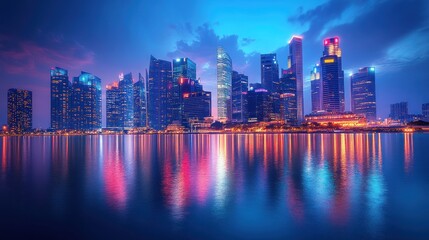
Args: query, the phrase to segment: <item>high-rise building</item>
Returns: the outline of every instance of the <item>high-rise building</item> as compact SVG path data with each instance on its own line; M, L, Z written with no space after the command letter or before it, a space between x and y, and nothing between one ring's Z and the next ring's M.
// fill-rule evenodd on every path
M351 75L351 109L353 113L358 114L363 114L368 121L375 121L377 116L376 105L375 77L375 67L366 67L361 69L356 73Z
M272 98L271 94L268 90L261 88L257 89L251 89L249 90L247 95L248 101L248 120L249 122L253 122L270 121L271 116L272 112Z
M296 80L296 91L297 113L297 122L304 122L304 109L303 76L303 60L302 41L302 37L297 36L293 36L289 43L289 48L288 67L292 72L295 76Z
M227 52L226 53L222 47L218 47L217 52L217 99L218 119L224 122L231 121L232 117L232 61L230 57Z
M184 121L182 124L188 128L190 120L197 120L201 121L205 118L211 116L211 92L205 91L200 91L196 92L185 93L183 96L183 115Z
M261 54L260 65L261 63L261 81L263 88L269 91L270 92L277 92L278 88L279 80L279 69L277 61L277 58L275 53L271 54Z
M312 108L312 112L315 113L322 110L321 100L321 74L320 65L316 64L313 68L311 72L311 78L310 76L311 84L311 94Z
M409 118L408 111L408 102L398 102L400 103L391 104L390 107L390 113L389 117L395 120L399 120L404 121Z
M146 127L146 102L146 93L145 82L143 77L139 72L139 77L138 81L134 83L134 127Z
M50 70L50 91L51 101L50 100L51 107L51 128L54 130L63 130L68 128L69 116L69 97L71 89L71 85L69 80L68 71L59 67L55 67Z
M288 70L282 70L282 76L280 79L280 89L279 108L280 118L291 125L295 125L299 122L297 114L297 81L295 71L294 73L290 67Z
M80 76L73 78L72 88L70 102L70 128L76 130L100 130L102 126L101 125L102 112L101 97L101 79L97 77L92 74L85 72L81 72Z
M173 61L173 85L168 98L169 100L169 108L170 106L169 112L170 122L175 122L179 123L182 122L184 111L183 99L181 91L182 86L184 83L182 79L189 79L187 80L193 83L192 88L199 84L196 80L196 65L191 59L187 58L178 58Z
M148 97L147 102L148 110L147 108L148 120L148 126L156 130L164 130L170 122L168 118L168 108L169 110L168 101L168 97L169 91L172 87L173 80L172 73L172 69L171 62L154 58L152 55L150 58L149 76L148 79Z
M338 36L333 38L329 38L324 40L324 49L323 56L320 60L321 69L322 77L321 91L322 101L322 110L329 112L344 112L345 108L344 89L344 73L342 69L342 54L341 50L339 46L339 41L340 43Z
M247 103L248 81L248 76L239 73L233 70L232 75L232 122L236 122L240 123L247 122Z
M424 103L426 104L422 104L422 114L425 118L429 118L429 103Z
M15 133L19 133L30 132L32 129L32 92L27 90L13 89L9 89L7 94L8 102L7 117L8 127L11 132Z
M125 129L129 129L133 127L134 109L134 102L133 97L134 97L132 73L127 73L129 74L120 74L119 77L119 87L121 102L120 112L121 118L121 125L117 127L122 127Z
M111 84L106 86L106 127L109 128L122 128L121 126L122 121L121 110L122 105L121 104L121 93L119 89L119 85L118 82L114 82Z

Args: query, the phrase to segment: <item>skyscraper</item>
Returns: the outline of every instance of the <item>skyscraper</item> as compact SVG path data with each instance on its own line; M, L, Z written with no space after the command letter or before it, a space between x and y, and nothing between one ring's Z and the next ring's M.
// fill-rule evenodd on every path
M156 130L164 130L169 123L168 114L168 95L169 91L172 87L172 69L171 62L154 58L152 55L150 58L149 74L148 83L148 112L148 126Z
M400 103L391 104L390 107L390 112L389 117L395 120L399 120L403 121L407 120L409 116L408 113L408 102L398 102Z
M217 99L218 119L224 122L231 121L232 117L232 101L231 97L232 93L232 61L229 55L225 52L223 48L218 47L217 52Z
M311 84L311 94L312 108L312 112L314 113L319 111L322 110L321 100L321 80L320 65L316 64L313 68L311 72L311 78L310 76Z
M249 90L247 95L248 101L248 120L249 122L253 122L270 121L270 117L272 113L272 98L271 93L267 90L263 88L258 88L260 89L251 89Z
M178 58L173 61L173 86L169 95L169 104L170 108L169 111L169 115L171 119L170 122L174 121L179 123L182 122L184 111L183 99L181 89L181 79L187 79L194 84L198 84L196 81L196 65L191 59L187 58Z
M279 106L280 114L280 118L286 122L292 125L298 124L297 107L297 82L296 75L290 67L288 70L282 70L282 76L280 79L280 96L279 100L280 102Z
M50 92L51 98L50 102L51 106L51 128L54 130L63 130L69 128L69 98L71 87L67 70L57 67L50 69Z
M375 79L375 68L371 67L360 68L357 73L351 75L351 109L353 113L366 115L365 116L368 121L375 121L377 116L376 105Z
M13 89L9 89L7 96L8 100L7 119L9 130L14 133L20 133L27 132L31 131L32 127L32 92L27 90Z
M344 112L345 108L344 91L344 73L342 69L342 54L341 50L339 46L339 40L338 36L333 38L329 38L324 40L324 47L323 56L320 61L322 77L321 91L322 101L322 110L329 112Z
M261 68L261 81L263 88L271 92L277 92L278 88L279 80L279 69L277 61L277 58L275 53L271 54L261 54L261 62L260 60Z
M72 90L70 102L71 124L71 129L78 130L100 130L101 128L102 109L101 102L101 79L89 73L85 72L80 73L79 77L74 77L72 85Z
M297 113L297 121L301 123L304 119L304 113L303 80L303 66L302 37L297 36L293 36L289 43L289 48L288 67L292 72L295 76L296 80L296 91Z
M114 82L111 84L106 86L106 127L109 128L122 128L121 121L122 121L121 112L121 96L118 82Z
M121 102L120 112L121 118L121 126L117 126L119 127L123 127L125 129L129 129L133 127L134 109L134 103L133 96L134 98L133 84L132 73L127 73L129 74L120 74L119 79L119 87Z
M146 93L145 82L143 77L139 72L139 77L138 81L134 83L134 127L146 127L146 114L147 116L146 107Z
M248 81L248 76L239 73L233 70L232 75L232 121L235 122L244 123L242 122L247 122L247 103Z

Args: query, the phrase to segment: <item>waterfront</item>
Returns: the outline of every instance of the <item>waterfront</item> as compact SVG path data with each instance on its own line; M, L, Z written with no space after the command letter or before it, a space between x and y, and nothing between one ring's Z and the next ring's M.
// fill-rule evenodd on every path
M5 236L80 238L130 238L183 237L195 239L208 238L319 238L323 237L350 238L423 238L429 234L429 133L371 133L303 134L229 134L117 135L4 137L0 138L1 157L0 200L0 225Z

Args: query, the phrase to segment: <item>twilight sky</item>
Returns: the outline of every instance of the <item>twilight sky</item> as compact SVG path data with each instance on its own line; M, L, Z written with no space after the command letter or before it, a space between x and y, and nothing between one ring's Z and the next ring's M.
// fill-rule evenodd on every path
M421 113L421 104L429 101L429 4L427 0L327 0L323 1L307 0L298 1L284 0L193 0L171 1L161 0L153 1L145 0L75 1L51 0L37 1L27 0L2 1L0 14L0 125L7 123L7 88L19 88L33 90L33 128L47 128L50 124L50 86L49 71L52 66L59 66L69 70L70 80L82 70L92 73L101 78L103 86L118 79L119 72L132 72L135 78L148 67L150 54L161 59L171 60L177 57L188 57L197 63L197 74L201 79L205 89L213 92L213 115L216 115L216 46L222 45L231 55L234 69L249 76L249 82L260 82L260 53L277 53L280 68L287 68L287 42L294 34L303 36L305 87L305 113L309 113L311 106L309 83L309 73L312 66L318 61L322 53L322 40L326 37L339 36L343 54L343 66L345 71L346 109L350 109L350 86L349 73L365 66L376 66L376 81L378 116L387 117L390 103L408 100L410 113ZM105 123L104 97L106 92L103 88L103 127Z

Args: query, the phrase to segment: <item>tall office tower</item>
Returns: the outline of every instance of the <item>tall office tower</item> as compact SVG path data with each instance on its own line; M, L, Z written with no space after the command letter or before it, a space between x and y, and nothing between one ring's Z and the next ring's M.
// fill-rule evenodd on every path
M247 103L248 81L248 76L239 73L233 70L232 75L232 122L236 122L240 123L247 122Z
M272 112L272 98L271 94L268 90L261 88L257 89L253 89L249 90L247 95L248 101L248 122L254 122L269 121L272 119L270 119Z
M50 77L51 111L51 128L54 130L63 130L68 128L69 116L69 101L70 89L71 85L69 79L67 70L57 67L50 69Z
M282 70L282 76L280 79L280 102L279 106L280 114L280 118L290 124L295 125L299 123L297 112L298 112L297 101L297 82L296 75L290 67L288 70Z
M134 83L134 127L146 127L146 97L145 82L143 77L139 72L139 77L138 81Z
M179 123L182 121L184 112L183 106L182 96L180 92L181 85L181 79L187 79L193 82L194 86L196 83L196 65L191 59L187 58L178 58L173 61L173 85L169 95L169 116L171 117L170 122L175 122Z
M9 129L11 132L18 133L28 132L32 130L32 92L27 90L13 89L9 89L7 96L8 100L7 119Z
M389 117L395 120L400 120L404 121L405 120L409 117L408 112L408 102L402 102L398 103L392 104L390 106L390 113Z
M148 79L148 100L147 98L148 106L147 112L148 116L148 126L156 130L164 130L170 122L168 118L168 111L169 107L168 102L169 87L171 90L172 84L172 69L171 62L154 58L152 55L150 58L149 76Z
M211 117L211 92L207 91L199 91L197 92L184 93L183 98L183 118L184 120L182 124L187 127L189 127L189 122L192 120L200 120L198 121L204 120L205 117Z
M120 74L119 77L119 88L121 100L121 106L120 110L121 118L121 125L118 127L122 127L125 129L129 129L133 127L134 109L134 102L133 98L134 94L133 87L133 82L132 75L133 74L130 73L126 74Z
M324 40L324 49L323 56L320 61L321 66L322 80L321 88L322 102L322 110L329 112L344 112L345 108L344 89L344 73L342 69L342 55L341 50L339 46L339 37L329 38Z
M365 67L360 69L357 73L351 75L350 79L351 81L351 109L353 113L358 114L362 114L366 116L367 121L375 121L377 117L376 104L375 78L375 68L371 67Z
M81 73L78 77L74 77L73 79L70 103L71 123L71 129L78 130L100 130L102 126L101 125L102 112L101 97L102 93L101 88L101 79L89 73L85 72L81 72Z
M279 69L277 61L276 54L261 54L261 62L260 60L261 68L261 82L264 89L266 89L271 92L277 92L278 90L279 78Z
M304 109L303 76L303 60L302 41L302 37L297 36L293 36L289 43L289 48L288 67L296 77L296 84L297 92L296 90L297 113L297 121L300 123L304 121Z
M422 104L422 114L425 118L429 118L429 103L424 103L426 104Z
M109 128L121 128L122 124L121 107L121 93L119 89L119 85L118 82L114 82L111 84L106 86L106 127Z
M222 47L218 47L217 52L217 99L218 119L224 122L231 121L232 117L232 98L231 100L232 94L232 61L230 57L227 52L226 53Z
M322 108L321 101L322 103L321 94L321 73L320 65L316 64L313 68L311 72L311 78L310 76L311 84L311 93L312 109L312 113L314 113L322 110Z

